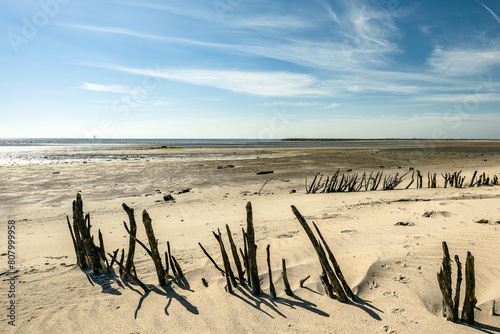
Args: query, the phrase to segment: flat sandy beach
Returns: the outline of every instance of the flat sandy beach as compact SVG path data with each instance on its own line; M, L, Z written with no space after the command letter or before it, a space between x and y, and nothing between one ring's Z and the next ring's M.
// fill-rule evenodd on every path
M500 176L500 141L424 141L417 145L413 143L372 147L364 145L348 149L314 148L286 148L161 149L148 151L149 158L141 157L145 151L132 150L120 152L121 158L64 163L0 167L1 270L3 316L0 331L10 333L373 333L500 333L500 186L468 187L473 171ZM159 285L153 262L142 248L137 247L135 262L138 276L152 291L147 295L132 281L120 279L116 265L113 274L96 276L78 267L65 215L72 216L72 202L78 192L82 195L85 213L90 213L94 238L100 228L108 252L128 247L128 235L123 226L128 220L122 202L135 209L139 239L148 243L141 217L143 209L150 214L161 254L166 250L168 240L189 284ZM222 268L219 246L211 232L220 229L228 249L225 225L230 227L237 245L243 245L241 227L246 228L246 202L253 206L258 266L263 294L257 298L247 289L239 287L231 294L226 291L226 280L199 248L199 241ZM447 322L442 315L442 298L436 276L442 264L442 241L447 242L452 260L456 253L464 265L468 250L475 258L477 308L474 326ZM309 223L315 222L323 233L358 301L345 304L328 297L319 278L321 267L312 244L291 210L294 204ZM306 194L306 185L318 172L330 176L338 169L343 173L381 172L385 175L410 172L396 190ZM9 219L15 221L16 283L16 326L7 325L7 294L10 276L6 244ZM444 188L443 173L459 171L466 177L464 188ZM278 297L275 301L270 297L266 258L266 246L270 244L273 279ZM422 188L405 188L411 180L411 169L418 170L424 175ZM285 295L281 268L282 258L286 259L288 277L294 296ZM427 189L427 172L437 173L437 188ZM167 202L162 198L170 193L176 201ZM261 171L273 171L273 174L256 175ZM301 288L299 281L311 275ZM456 276L456 266L453 262L453 281ZM461 295L463 300L465 285L464 280Z

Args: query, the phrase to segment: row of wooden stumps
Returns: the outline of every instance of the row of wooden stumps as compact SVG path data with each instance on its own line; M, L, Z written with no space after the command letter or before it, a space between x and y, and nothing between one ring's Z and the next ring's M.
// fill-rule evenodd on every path
M243 249L239 247L239 255L228 225L226 225L226 228L234 264L238 273L238 277L235 276L231 268L231 264L219 229L217 233L213 233L220 247L221 254L224 269L221 269L200 242L199 245L204 253L221 273L226 279L227 291L232 293L234 288L239 284L244 287L248 285L251 289L253 294L257 296L261 294L260 282L257 263L257 247L255 244L255 234L253 224L253 216L251 203L249 201L246 206L247 218L247 229L242 229L244 242ZM321 242L317 239L306 221L295 206L291 206L292 210L296 216L299 222L306 232L314 248L318 255L322 270L322 274L320 278L325 288L326 294L332 298L338 298L339 301L347 303L349 299L355 302L356 298L345 279L339 266L331 250L314 222L313 224ZM270 244L266 246L267 259L267 264L270 286L270 294L274 300L277 298L276 291L273 280L270 256ZM286 260L282 258L282 276L286 294L293 297L293 293L288 278L286 266ZM302 288L304 283L310 276L299 281ZM245 278L243 266L247 274ZM207 285L206 281L203 279L204 284ZM240 254L242 259L240 262ZM328 257L332 264L328 261Z
M441 270L437 274L437 278L443 297L443 316L449 321L458 322L459 318L459 313L460 293L462 278L462 267L458 255L455 255L455 261L457 265L457 276L455 292L455 297L452 293L451 261L448 248L446 242L442 242L443 254L444 252ZM474 258L470 252L467 252L467 256L465 268L465 295L462 310L461 318L460 320L469 324L474 324L474 309L477 302L475 295L475 281Z
M69 217L67 217L68 226L71 234L78 264L82 269L86 269L90 267L95 275L102 274L105 265L110 273L115 262L119 268L120 277L128 277L141 287L146 293L151 290L138 278L134 262L135 249L136 243L143 247L154 263L158 278L159 284L163 286L169 285L173 279L184 279L184 274L178 262L172 254L169 241L167 244L167 251L165 251L165 266L164 268L158 247L158 242L155 236L152 225L152 221L146 210L143 211L142 218L149 244L149 248L137 238L137 226L133 209L122 203L122 205L129 218L129 227L123 222L125 229L129 235L129 241L127 257L125 262L125 250L121 249L121 257L118 261L118 255L119 249L115 250L113 254L105 252L104 244L101 231L98 232L100 246L99 247L94 244L94 239L90 232L91 227L89 214L84 216L83 211L83 202L80 194L78 193L75 201L73 201L73 226L70 222ZM106 254L110 257L112 263L109 263ZM169 274L171 269L172 275Z
M244 243L243 248L237 248L233 238L232 233L228 225L226 225L226 230L231 250L231 254L238 275L237 279L233 272L227 251L219 229L217 233L213 232L214 236L219 244L224 269L220 268L215 261L206 250L200 242L199 245L204 253L221 273L226 279L227 291L233 294L233 287L238 286L238 281L241 286L245 287L249 286L253 294L257 296L261 294L260 281L258 271L258 266L256 257L257 251L257 246L255 243L255 233L253 225L253 216L251 203L249 201L246 206L247 216L247 229L242 229Z
M345 192L358 192L363 189L366 191L374 191L378 189L383 178L382 190L393 190L397 187L404 181L404 177L409 173L383 176L382 172L372 173L363 173L360 178L358 173L350 174L341 174L339 169L332 175L325 178L323 174L317 174L309 186L306 179L306 193L322 193ZM484 172L476 178L477 173L479 172L475 171L469 184L469 187L488 185L499 185L499 179L497 174L490 178ZM457 172L441 174L444 179L444 189L448 186L458 188L463 188L466 177L460 175L462 171ZM416 188L423 188L423 177L419 170L413 170L411 182L404 188L407 189L416 181ZM437 188L437 174L428 172L427 177L427 184L428 188Z

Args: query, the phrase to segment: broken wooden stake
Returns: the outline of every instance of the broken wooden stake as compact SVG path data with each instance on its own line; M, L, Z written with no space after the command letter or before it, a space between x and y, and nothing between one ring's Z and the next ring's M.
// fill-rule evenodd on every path
M323 269L322 273L319 277L321 282L322 283L325 290L326 295L331 298L334 299L335 299L335 295L333 291L333 288L329 281L328 276L325 270Z
M245 228L242 228L243 238L244 248L243 257L244 261L244 265L246 270L247 281L250 287L252 286L250 271L249 261L248 254L248 243L247 234L244 229Z
M137 227L134 214L134 209L133 209L129 207L124 203L122 205L123 208L126 212L129 218L130 228L129 244L126 263L125 267L129 272L133 266L133 262L134 258L136 241L135 240L137 229Z
M466 283L464 304L462 310L462 320L471 325L474 324L474 309L476 305L477 301L475 295L475 279L474 258L470 252L468 252L467 255L465 271L465 279Z
M122 277L124 272L122 268L123 267L124 255L124 250L122 247L120 262L117 262L117 265L118 263L120 269L119 270L119 276Z
M457 279L455 293L453 314L454 312L454 318L458 320L459 318L458 313L459 315L460 294L461 285L462 279L462 266L460 261L458 255L455 255L455 261L457 265Z
M284 290L287 295L292 296L294 295L292 290L291 290L287 275L286 264L286 262L284 258L282 260L282 271L283 279L285 287L285 290Z
M204 253L210 260L213 264L217 270L218 270L222 273L223 277L225 274L224 270L220 268L214 260L205 249L201 244L202 243L198 243Z
M250 280L253 294L257 296L261 294L258 271L257 260L256 255L257 251L257 247L255 243L255 237L253 223L253 216L251 202L248 202L246 206L247 218L247 229L246 233L247 235L248 257L248 270L250 274Z
M291 208L297 218L299 222L306 232L317 253L322 267L326 272L330 281L333 286L335 292L339 298L340 302L346 303L348 302L348 298L341 286L330 265L329 264L323 249L322 249L312 231L304 218L300 213L295 206L292 205Z
M106 263L107 270L109 273L110 269L110 265L106 256L103 239L102 233L101 233L100 229L98 230L99 246L100 244L99 248L102 261Z
M225 270L227 287L229 293L233 293L232 284L236 287L236 281L231 269L228 257L226 252L224 246L221 236L220 231L218 233L218 239Z
M167 251L165 251L165 263L166 261L165 272L168 277L169 275L169 271L170 269L169 264L169 260Z
M143 222L149 242L151 250L151 256L155 266L158 278L159 284L163 286L167 285L166 279L166 275L162 264L160 255L159 254L157 241L155 237L152 225L152 221L145 209L143 212Z
M148 254L148 255L152 257L152 253L151 252L147 247L147 246L134 236L130 230L128 228L125 222L123 222L125 229L131 238L137 242L137 243L143 247Z
M70 232L72 239L75 252L77 260L77 263L80 264L79 257L79 252L75 238L73 231L73 230L70 223L69 218L70 217L66 216L67 218L67 222Z
M329 256L329 258L334 268L335 272L345 291L348 297L354 302L356 302L356 297L349 286L344 277L339 265L325 240L322 235L316 224L313 221L313 226L314 226L321 240L321 241L325 248Z
M246 287L245 279L241 263L236 246L233 240L231 232L229 227L226 223L226 229L228 234L228 238L230 243L231 250L233 257L234 262L238 273L238 277L241 285L244 287Z
M172 256L172 259L174 263L176 270L177 276L175 277L180 277L180 278L184 277L183 271L182 270L179 264L175 258L176 257Z
M114 263L119 251L119 249L117 249L113 252L113 256L114 255L110 264L110 268L112 268Z
M143 284L137 277L137 276L133 274L124 267L123 264L117 261L115 256L112 255L108 253L108 257L109 255L112 259L112 262L115 261L123 272L129 277L144 290L145 294L146 293L150 292L150 289Z
M451 260L449 254L448 248L446 242L442 241L443 254L442 266L440 271L437 275L438 282L442 293L443 299L443 316L449 321L456 322L458 319L454 317L454 305L452 297L451 272Z
M310 278L310 275L309 275L303 279L300 280L300 287L302 288L305 286L303 286L306 281Z
M80 193L77 193L76 199L73 203L73 221L76 241L79 248L80 257L84 259L86 255L90 261L94 274L99 275L102 268L100 250L94 243L93 239L90 233L90 217L88 213L84 219L83 206L83 202ZM87 261L82 259L82 267L83 269L87 267ZM88 224L85 224L87 220Z
M178 274L177 269L173 260L173 256L172 255L169 241L167 241L167 242L168 260L170 264L172 271L174 277L178 277L179 273Z
M273 299L275 299L277 298L272 276L272 273L270 261L270 245L267 245L266 252L267 250L267 258L268 270L270 286L270 292Z

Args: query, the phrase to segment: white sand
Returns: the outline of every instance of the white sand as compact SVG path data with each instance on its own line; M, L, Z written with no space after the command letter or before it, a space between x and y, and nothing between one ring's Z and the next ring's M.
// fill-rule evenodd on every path
M496 312L500 314L500 223L500 187L418 189L328 194L305 194L303 174L313 176L309 166L295 177L288 169L305 167L296 164L291 153L289 167L255 159L221 161L201 159L107 161L73 164L0 168L2 254L6 252L7 220L16 220L17 283L16 288L16 327L9 326L4 315L0 324L0 331L23 333L262 333L278 332L305 333L500 333L500 317L491 315L492 303L496 299ZM107 251L128 247L128 237L122 224L129 219L120 204L125 203L136 210L139 240L147 241L141 219L142 209L148 209L162 253L168 240L186 275L189 286L172 285L165 288L159 286L153 263L142 248L137 248L135 261L139 278L153 290L147 295L136 285L115 276L89 277L78 267L65 216L71 214L71 204L77 191L81 191L84 203L84 211L91 213L93 233L102 230ZM230 225L237 245L242 245L241 227L246 227L245 205L250 200L253 206L259 269L264 295L255 298L247 289L236 289L234 294L225 293L226 281L203 254L197 243L201 242L222 268L221 256L212 232L220 227L228 250L224 224ZM467 250L475 256L477 306L475 327L447 322L441 315L441 297L436 278L442 259L441 241L447 241L452 258L457 253L464 265ZM293 203L311 225L314 220L327 240L360 303L346 304L328 298L318 277L322 270L311 243L290 209ZM492 157L486 166L480 160L452 163L449 168L441 168L451 163L443 160L415 166L426 174L428 170L443 172L463 169L469 180L473 170L484 171L491 175L500 173L499 162ZM270 243L274 283L278 294L277 301L270 298L265 249ZM281 258L286 258L289 278L295 297L285 295L281 272ZM7 277L2 274L2 305L7 305ZM165 203L161 197L173 190L176 203ZM228 163L237 165L235 169L218 170L214 167ZM2 255L0 273L7 272L7 256ZM274 168L275 174L257 176L254 172ZM298 282L308 275L312 275L302 289ZM410 222L415 226L394 226L399 221ZM255 194L266 180L272 178L259 195ZM436 211L432 217L422 217L426 211ZM478 219L488 219L490 224L476 224ZM194 188L183 194L174 193L188 187ZM202 286L201 277L208 281L209 287ZM389 165L390 170L393 174L401 170ZM453 277L457 269L453 263Z

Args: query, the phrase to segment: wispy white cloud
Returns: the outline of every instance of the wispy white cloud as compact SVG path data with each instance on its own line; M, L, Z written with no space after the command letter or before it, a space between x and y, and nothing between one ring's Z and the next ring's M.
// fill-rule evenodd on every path
M482 3L478 1L477 1L478 3L491 13L491 14L496 21L500 24L500 17L489 8Z
M102 65L97 66L129 73L145 76L159 77L164 79L217 88L239 93L268 97L326 96L331 95L332 92L321 84L314 76L307 74L301 74L285 72L261 72L218 70L192 69L169 69L155 70L135 68L130 68L113 65Z
M227 23L233 27L243 28L258 29L269 29L292 30L303 29L310 28L315 26L314 22L305 20L298 17L290 16L266 16L256 16L241 18L237 18Z
M418 28L423 34L428 35L432 32L432 30L434 27L435 26L427 25L419 25Z
M180 38L160 35L144 33L139 31L117 27L99 26L82 25L72 24L60 24L61 26L100 33L116 34L129 36L139 38L148 39L167 42L181 44L196 45L201 46L223 48L227 48L227 45L207 42L199 41L191 39Z
M331 109L339 107L341 105L338 103L334 103L330 104L324 107L324 109Z
M455 50L445 50L438 48L433 51L433 52L428 61L433 70L439 73L451 76L470 75L485 73L492 70L496 66L500 66L500 50L463 50L459 49Z
M169 1L169 3L162 1L161 3L145 2L140 2L120 1L120 3L138 7L148 8L156 10L160 10L168 12L174 14L193 18L198 19L210 20L214 20L217 18L217 14L212 4L212 2L208 2L209 6L208 8L204 8L207 2L185 1Z
M331 19L337 23L341 23L337 17L337 15L332 9L330 5L324 0L318 0L322 6L326 9Z
M411 98L411 100L420 101L424 101L444 103L453 103L472 104L488 102L500 102L500 93L478 93L476 94L431 94L423 95Z
M153 100L152 103L154 106L164 106L171 105L171 102L166 100Z
M301 107L314 107L318 106L318 103L316 102L296 102L278 101L275 101L271 102L266 102L261 105L266 107L273 106L282 106Z
M120 93L125 94L130 93L130 90L123 86L119 85L105 85L90 83L84 83L79 87L86 90L87 90L99 92L105 92Z

